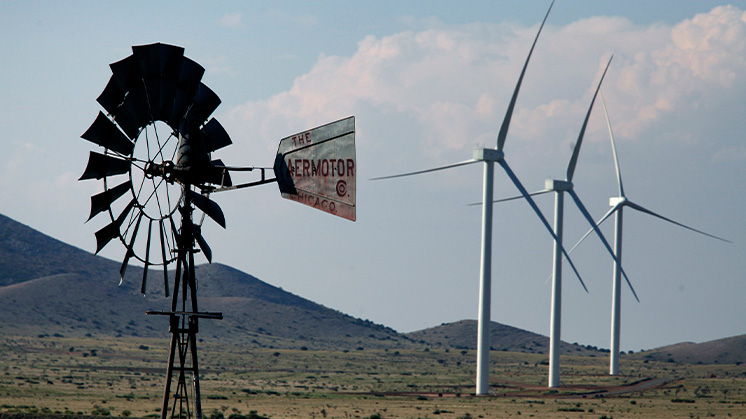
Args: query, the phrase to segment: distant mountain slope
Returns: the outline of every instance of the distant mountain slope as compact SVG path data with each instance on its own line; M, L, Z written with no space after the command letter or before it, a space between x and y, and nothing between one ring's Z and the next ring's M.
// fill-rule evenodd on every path
M103 335L168 336L168 319L164 316L145 316L147 310L165 311L170 309L171 299L164 297L162 269L150 269L147 296L139 294L143 269L130 265L122 285L118 287L120 263L96 256L56 240L0 214L0 333L66 335ZM294 347L354 349L361 347L398 347L411 344L408 339L389 328L355 318L327 308L263 282L250 275L220 264L196 266L196 276L199 282L199 311L223 312L224 320L200 320L200 338L213 338L237 343L279 347ZM173 268L171 266L169 284L173 286Z
M159 337L168 337L168 319L164 316L145 316L147 310L168 310L172 300L164 297L162 270L150 269L147 296L140 295L142 268L130 265L122 285L118 287L120 263L97 256L54 239L0 214L0 334L83 336L120 335ZM408 348L427 345L474 349L476 345L476 321L464 320L406 334L400 334L390 328L352 317L292 294L230 267L217 264L196 266L200 311L218 311L224 314L224 320L201 320L199 339L216 339L231 344L285 348L338 349L378 348ZM688 363L738 363L746 361L746 335L697 344L684 343L624 356L667 362ZM491 326L491 341L493 350L548 354L548 337L494 322ZM562 342L564 354L596 356L600 350ZM172 287L174 271L171 267L169 282Z
M447 323L435 327L409 333L405 335L415 341L435 345L440 345L466 349L476 349L477 339L477 320L462 320L452 323ZM504 351L549 354L549 338L545 336L495 322L491 322L490 331L490 341L492 350ZM560 346L563 354L588 356L601 354L601 351L574 344L562 342Z
M651 360L676 363L697 364L729 364L746 363L746 335L737 336L700 343L693 343L689 342L666 346L655 349L628 355L627 356L637 359Z
M96 276L101 276L110 272L115 272L118 268L114 262L93 255L87 252L54 239L0 214L0 286L15 284L34 279L60 274L78 273L83 275Z

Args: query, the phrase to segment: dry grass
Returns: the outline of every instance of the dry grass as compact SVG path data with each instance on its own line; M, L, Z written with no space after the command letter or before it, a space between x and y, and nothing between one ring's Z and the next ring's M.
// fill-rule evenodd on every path
M546 389L546 356L494 351L492 358L492 397L472 397L475 365L475 351L447 350L400 350L314 351L247 348L202 342L200 348L202 403L205 416L257 413L271 418L483 418L506 417L561 418L665 418L746 417L746 365L680 365L623 358L624 377L611 377L606 374L607 358L565 357L562 368L563 386L555 390ZM36 338L5 336L0 338L0 412L103 414L138 417L159 416L167 358L167 341L129 338L75 338L53 337ZM649 389L634 386L649 379L657 379Z

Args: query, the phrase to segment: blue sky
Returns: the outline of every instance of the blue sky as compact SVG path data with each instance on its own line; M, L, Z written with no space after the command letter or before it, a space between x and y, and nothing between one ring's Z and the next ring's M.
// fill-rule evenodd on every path
M207 68L203 81L224 101L213 115L225 126L235 143L215 154L230 165L271 166L280 138L353 114L357 118L358 220L354 224L281 198L275 185L213 195L227 216L227 230L206 222L204 233L213 250L214 259L326 306L407 332L476 316L481 212L467 204L481 200L482 168L478 165L399 180L371 182L367 179L470 159L474 147L494 145L507 103L548 1L406 2L67 2L0 2L0 47L5 58L0 77L0 118L5 152L0 157L0 212L56 238L89 251L95 251L95 232L106 223L102 216L87 223L90 196L102 190L98 181L78 182L93 146L80 138L100 109L96 100L111 75L108 64L129 56L131 46L159 42L183 46L186 55ZM610 54L615 55L603 88L614 128L627 196L645 207L693 227L730 239L734 244L724 244L631 211L625 212L624 266L642 301L638 304L626 288L623 295L622 350L640 350L683 341L702 341L743 334L746 257L745 251L746 131L746 6L713 1L557 1L528 68L505 147L506 157L529 191L543 188L545 178L561 178L595 86ZM549 330L551 239L524 202L495 206L492 319L546 335ZM597 239L589 239L573 256L590 292L586 294L569 271L564 274L562 339L607 348L609 343L612 262ZM601 217L616 192L613 161L601 107L592 113L575 176L575 188L594 217ZM583 219L567 203L565 239L568 244L587 231ZM496 197L513 196L515 189L498 172L495 184ZM123 248L112 242L101 255L121 261ZM553 200L548 195L537 201L550 220ZM602 231L612 239L610 222Z

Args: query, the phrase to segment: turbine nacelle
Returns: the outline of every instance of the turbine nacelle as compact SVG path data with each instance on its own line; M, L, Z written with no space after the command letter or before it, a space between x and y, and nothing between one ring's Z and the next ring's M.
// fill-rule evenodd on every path
M545 182L545 190L550 191L569 191L573 189L573 183L568 181L559 180L551 179L546 179Z
M615 207L620 205L623 204L629 200L625 197L611 197L609 200L609 204L611 207Z
M496 149L484 148L479 149L475 149L473 153L473 158L475 161L496 162L503 160L504 156L503 152Z

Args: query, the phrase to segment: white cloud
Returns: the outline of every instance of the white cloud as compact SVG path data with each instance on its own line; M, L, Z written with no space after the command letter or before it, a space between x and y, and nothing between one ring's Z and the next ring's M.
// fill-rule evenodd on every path
M233 14L227 14L222 17L219 22L220 26L228 28L236 28L242 26L242 13L235 13Z
M713 161L720 162L746 162L746 145L742 144L724 149L717 152L713 155Z
M213 55L208 57L204 61L204 65L208 73L216 75L225 75L231 77L236 77L236 70L233 66L231 60L227 56L223 55L217 56Z
M247 103L230 111L231 123L239 126L238 130L264 131L272 138L289 126L310 126L358 112L366 106L392 110L411 116L411 123L421 135L413 139L423 153L437 158L440 154L432 150L458 150L463 157L476 143L493 144L511 93L537 28L518 28L502 24L470 24L442 29L403 32L381 37L368 36L359 42L357 51L349 57L321 56L311 70L294 81L292 88L263 101ZM511 126L510 136L533 142L554 136L568 144L575 140L595 86L611 53L616 54L603 88L619 139L641 138L655 124L666 118L676 122L677 115L690 115L726 90L746 87L746 14L735 6L719 7L674 26L636 26L622 18L597 17L578 21L564 27L546 26L527 71ZM697 140L687 125L696 121L680 121L665 128ZM605 125L599 123L588 128L597 132L605 132Z

